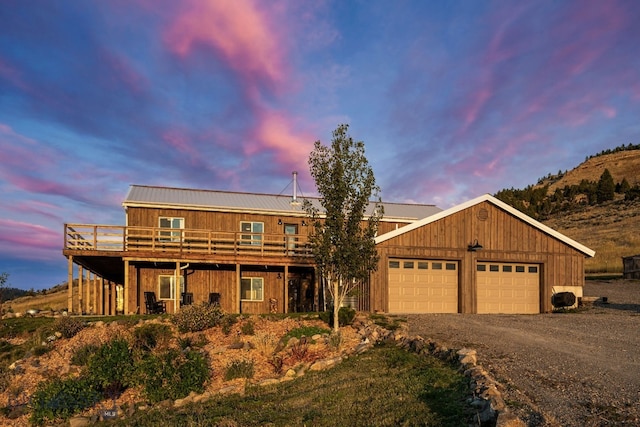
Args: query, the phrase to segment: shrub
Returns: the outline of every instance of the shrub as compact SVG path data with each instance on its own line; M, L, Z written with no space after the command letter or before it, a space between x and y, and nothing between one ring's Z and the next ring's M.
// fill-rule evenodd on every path
M121 392L129 386L135 383L133 377L134 371L134 363L131 351L126 340L119 338L104 344L90 357L87 364L89 377L97 387L103 390L109 390L116 394Z
M339 350L343 342L341 333L339 331L337 332L332 332L329 336L328 343L329 347L335 350Z
M73 351L70 361L72 365L77 366L86 366L90 357L97 351L99 347L94 344L86 344Z
M252 320L248 320L242 324L241 329L241 333L244 335L254 335L255 333L255 329L254 324Z
M165 324L149 323L134 329L133 333L134 341L134 347L146 351L150 351L160 344L165 343L171 338L172 332L170 326Z
M50 349L51 348L46 345L44 345L40 344L33 347L32 350L34 356L41 356L49 352Z
M234 360L227 365L225 371L224 375L224 379L227 381L238 378L253 378L255 370L254 367L254 362L251 360Z
M308 354L309 344L304 340L300 340L294 344L289 347L289 351L291 362L296 363L302 361L304 361Z
M199 305L193 305L187 306L182 309L172 317L172 321L177 327L180 332L197 332L219 325L225 314L219 306L210 305L206 303L203 303Z
M275 334L271 333L259 332L254 337L252 341L256 349L264 356L268 356L274 353L276 348L278 344L278 340Z
M278 355L274 355L268 360L269 364L273 367L274 371L274 373L279 375L282 373L284 361L282 357Z
M49 382L40 383L32 398L31 406L32 406L31 422L37 425L41 425L48 421L52 421L56 419L66 419L78 412L93 405L101 399L101 394L93 386L91 381L87 378L79 378L55 379Z
M289 338L294 337L299 339L304 336L305 337L311 337L318 334L320 335L332 332L328 329L315 326L304 326L300 327L290 330L285 336L285 342Z
M193 392L200 393L204 391L204 384L209 377L209 365L203 355L194 351L182 352L176 349L171 349L163 353L151 355L140 363L138 369L138 375L142 384L146 397L153 403L165 400L182 398Z
M238 320L237 319L237 315L230 314L226 314L221 320L221 323L222 331L225 335L229 335L234 324L236 324Z
M86 327L86 323L82 320L78 318L72 317L64 316L56 319L53 324L53 329L61 333L64 338L71 338L74 336Z
M354 309L347 307L341 307L338 312L339 326L346 326L352 324L355 318L356 312ZM319 318L328 324L333 328L333 311L327 311L319 313Z

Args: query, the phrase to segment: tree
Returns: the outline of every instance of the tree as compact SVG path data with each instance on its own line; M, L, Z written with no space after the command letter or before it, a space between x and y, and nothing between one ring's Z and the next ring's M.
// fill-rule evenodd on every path
M4 292L6 289L8 285L8 280L9 274L5 272L1 273L0 274L0 313L2 313L2 307L4 300Z
M613 200L615 195L615 184L612 176L608 169L605 169L600 178L597 184L596 197L598 203L602 203L606 201Z
M303 207L310 217L313 228L310 234L310 242L315 260L321 275L328 285L333 301L334 331L339 329L338 313L345 297L363 283L377 267L378 257L374 240L383 211L373 172L367 161L363 141L356 142L348 134L348 125L342 123L333 132L333 139L330 147L323 145L320 141L316 141L309 159L310 172L315 181L323 211L306 199ZM366 213L369 220L363 222ZM370 203L372 197L377 201ZM371 211L366 211L373 204Z

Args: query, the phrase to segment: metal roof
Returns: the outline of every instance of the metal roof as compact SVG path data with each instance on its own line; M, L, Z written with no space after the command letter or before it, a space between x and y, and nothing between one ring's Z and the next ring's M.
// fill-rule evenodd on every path
M289 195L279 195L193 189L132 185L122 205L126 207L159 207L184 208L202 210L240 211L307 216L301 206L304 199L311 201L316 207L320 208L319 198L297 197L297 203L293 203L293 197ZM383 202L384 210L384 220L390 220L412 222L436 214L442 210L434 205L394 203ZM373 211L374 204L371 203L369 212Z

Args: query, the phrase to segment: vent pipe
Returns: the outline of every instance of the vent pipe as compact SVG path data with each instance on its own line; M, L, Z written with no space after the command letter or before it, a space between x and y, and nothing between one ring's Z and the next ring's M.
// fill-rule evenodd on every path
M292 203L297 203L297 171L293 171L292 173L293 177L293 196Z

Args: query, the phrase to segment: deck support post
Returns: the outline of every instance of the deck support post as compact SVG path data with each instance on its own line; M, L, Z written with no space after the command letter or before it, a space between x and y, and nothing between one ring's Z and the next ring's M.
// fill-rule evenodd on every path
M284 304L283 313L288 313L289 306L288 302L289 298L288 288L289 272L289 267L287 263L284 268Z
M68 256L68 283L67 306L67 311L70 315L73 311L73 256Z
M235 304L237 313L241 313L241 266L240 264L236 264L236 299Z
M129 273L129 259L124 260L124 274L123 297L124 302L123 309L123 314L129 314L129 290L130 286Z
M78 313L79 315L83 315L83 299L84 271L82 266L78 264Z

